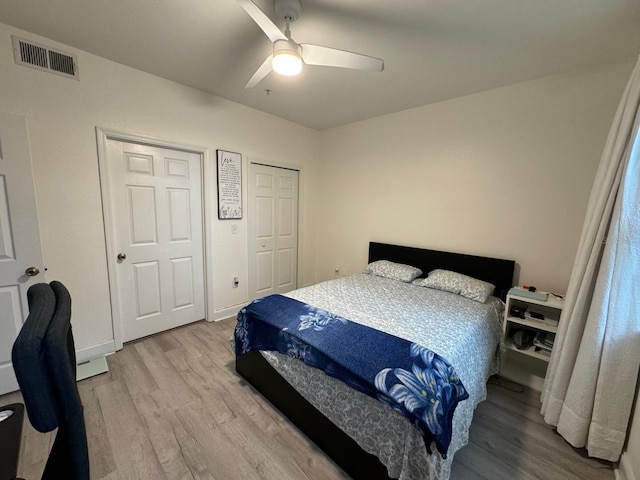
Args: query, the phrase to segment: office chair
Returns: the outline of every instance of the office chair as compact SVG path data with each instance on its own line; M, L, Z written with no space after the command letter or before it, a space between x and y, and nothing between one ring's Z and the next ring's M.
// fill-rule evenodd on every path
M77 387L75 349L70 320L71 314L71 298L68 291L62 283L54 281L50 285L38 284L29 288L28 296L36 286L40 291L49 288L54 299L55 309L49 319L42 315L32 317L31 311L14 344L12 351L13 366L21 389L29 419L34 428L42 433L58 428L53 446L50 453L41 480L89 480L89 465L87 441L82 406ZM46 294L47 300L51 296Z
M3 418L9 411L13 413L0 422L0 480L11 480L16 479L22 434L22 428L24 416L24 404L11 404L0 408L4 413ZM23 339L30 335L33 339L27 345L36 345L36 338L43 339L55 309L55 295L48 284L36 284L29 288L27 295L29 310L29 314L25 322L25 326L28 322L30 326L25 332ZM40 375L43 369L34 369L34 379L35 383L46 381ZM40 351L35 351L29 353L35 360L40 357Z

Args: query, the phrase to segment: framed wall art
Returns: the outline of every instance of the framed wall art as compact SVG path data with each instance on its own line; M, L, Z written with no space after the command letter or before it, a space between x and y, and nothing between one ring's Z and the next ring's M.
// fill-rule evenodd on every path
M241 154L222 150L217 150L217 173L218 195L218 219L242 219L242 158Z

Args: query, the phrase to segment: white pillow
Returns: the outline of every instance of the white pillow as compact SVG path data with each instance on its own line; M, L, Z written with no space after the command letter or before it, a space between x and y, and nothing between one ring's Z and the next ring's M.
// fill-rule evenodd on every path
M437 269L430 272L427 278L418 279L412 282L415 285L451 292L482 303L486 302L487 298L493 294L494 289L494 285L456 272L445 270Z
M379 260L369 264L363 272L366 273L409 283L421 275L422 275L422 271L418 268L403 264L391 262L386 260Z

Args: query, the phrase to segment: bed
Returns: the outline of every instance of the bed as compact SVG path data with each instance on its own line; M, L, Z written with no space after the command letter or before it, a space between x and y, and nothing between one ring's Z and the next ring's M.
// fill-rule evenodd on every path
M486 305L451 293L434 290L373 275L358 274L290 292L287 296L398 336L420 335L429 348L460 365L460 377L469 392L469 398L458 405L453 420L453 436L446 459L438 452L427 454L421 437L407 419L387 405L352 389L321 371L306 366L297 360L274 352L253 351L236 357L236 370L353 478L379 479L398 478L405 480L448 478L454 453L467 443L469 427L475 406L486 397L486 379L497 371L502 303L496 299L487 300ZM507 260L370 242L368 263L384 260L416 267L426 274L436 269L450 270L494 284L496 296L503 296L512 285L515 262ZM456 313L441 324L463 324L463 336L430 346L430 332L413 333L410 328L425 302L452 302ZM462 320L468 310L494 320L483 320L488 327ZM375 294L377 288L386 293L384 298ZM427 290L429 299L422 299Z

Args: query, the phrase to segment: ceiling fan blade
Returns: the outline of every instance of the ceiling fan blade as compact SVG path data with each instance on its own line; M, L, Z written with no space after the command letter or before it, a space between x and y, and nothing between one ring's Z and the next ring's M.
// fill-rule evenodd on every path
M252 18L265 33L272 42L279 40L287 40L287 38L273 22L269 19L265 13L261 10L250 0L238 0L238 2Z
M253 88L272 71L272 63L273 55L269 55L258 69L251 78L244 88Z
M384 61L381 59L364 55L317 45L305 44L300 44L301 50L301 55L305 63L309 65L313 65L337 67L363 70L380 71L384 71Z

